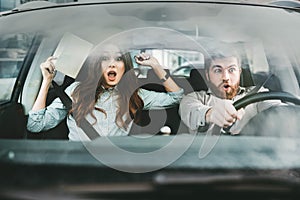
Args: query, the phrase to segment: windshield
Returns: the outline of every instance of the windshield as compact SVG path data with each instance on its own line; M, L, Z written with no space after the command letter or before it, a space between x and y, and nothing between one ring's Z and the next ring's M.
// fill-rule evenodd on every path
M4 163L11 163L45 166L64 166L66 171L72 166L96 169L100 167L132 174L146 174L146 183L155 172L166 169L187 171L212 170L234 170L243 173L249 169L269 171L279 169L298 169L300 165L298 157L299 148L300 56L300 13L296 8L278 8L270 4L264 6L218 2L155 1L97 2L79 2L72 4L62 4L2 14L0 20L0 39L0 124L2 128L0 140ZM163 184L159 176L155 173L155 183ZM167 186L176 176L172 176L165 179Z

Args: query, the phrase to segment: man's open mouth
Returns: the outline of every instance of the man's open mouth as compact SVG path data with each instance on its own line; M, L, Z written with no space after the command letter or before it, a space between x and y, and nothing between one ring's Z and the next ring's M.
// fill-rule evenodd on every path
M226 90L230 88L230 85L229 84L224 84L223 86L225 90L226 88Z

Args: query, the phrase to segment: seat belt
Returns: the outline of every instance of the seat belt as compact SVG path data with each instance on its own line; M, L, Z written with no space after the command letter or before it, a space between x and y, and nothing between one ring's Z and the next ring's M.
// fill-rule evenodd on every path
M72 108L72 101L71 99L59 85L54 81L52 81L52 84L57 95L60 99L66 108L69 110ZM89 139L93 140L99 137L101 137L100 136L96 130L94 128L86 119L87 118L83 118L82 121L82 123L80 127L85 133L89 138Z
M272 73L270 74L269 74L265 80L259 84L254 87L246 96L249 96L257 93L269 80L273 75Z

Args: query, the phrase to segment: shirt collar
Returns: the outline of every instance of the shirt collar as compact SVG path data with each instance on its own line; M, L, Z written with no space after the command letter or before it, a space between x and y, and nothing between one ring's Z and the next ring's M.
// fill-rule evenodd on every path
M111 92L116 91L117 92L118 91L118 87L116 85L115 87L111 87L107 89L102 85L101 84L101 88L105 91L103 92Z

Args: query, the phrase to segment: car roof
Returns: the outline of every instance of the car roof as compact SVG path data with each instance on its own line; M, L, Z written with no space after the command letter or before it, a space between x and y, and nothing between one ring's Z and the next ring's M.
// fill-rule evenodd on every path
M150 2L147 0L131 0L130 2L127 0L119 0L115 1L109 0L78 0L73 2L61 3L57 3L40 0L36 0L38 1L31 1L21 4L17 6L11 10L0 12L0 16L14 13L44 8L59 7L65 6L84 5L96 3L104 3L102 4L109 3L122 3L146 2ZM294 1L282 0L275 1L263 0L242 0L238 1L230 0L220 0L216 1L212 0L179 0L181 1L167 0L163 1L159 0L152 0L152 2L196 2L222 4L234 4L264 6L280 7L289 8L299 8L299 2Z

